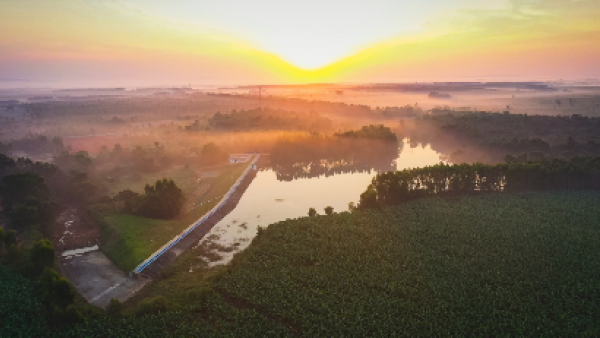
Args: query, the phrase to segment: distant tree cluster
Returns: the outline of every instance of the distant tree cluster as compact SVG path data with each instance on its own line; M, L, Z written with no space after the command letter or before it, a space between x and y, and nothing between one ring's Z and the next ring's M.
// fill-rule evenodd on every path
M125 190L118 193L112 200L120 204L122 210L127 213L136 214L145 217L160 219L171 219L179 214L185 200L183 192L175 183L172 179L171 180L165 179L156 181L155 185L146 184L143 196L130 190Z
M485 156L479 156L478 161L491 162L501 162L506 155L518 156L523 154L530 159L538 159L542 157L559 158L570 158L576 156L600 156L600 118L582 116L577 114L570 116L532 116L520 114L481 112L471 112L465 113L447 112L443 114L424 115L423 119L404 123L401 134L405 137L409 137L411 141L425 144L429 143L435 149L443 153L449 153L454 150L447 148L451 145L470 148L475 153L479 148ZM468 156L457 160L468 160Z
M452 95L449 95L451 94L435 91L431 92L428 95L429 98L440 99L447 99L452 98Z
M380 140L388 142L398 142L397 137L395 133L389 128L382 125L367 125L369 126L364 126L360 129L355 131L355 130L348 131L341 133L336 133L335 136L343 138L361 139Z
M258 109L243 111L233 111L229 114L215 113L208 121L208 128L215 130L242 131L267 130L291 130L314 131L328 131L333 129L333 121L316 113L301 113L269 108L258 108Z
M424 113L423 109L416 104L414 106L410 105L407 105L399 107L377 107L375 110L380 113L382 117L387 118L410 118L421 117Z
M0 153L8 153L12 151L22 151L31 154L37 154L41 153L56 154L66 150L63 141L60 137L55 137L50 140L49 138L43 135L33 135L19 139L14 140L9 144L4 145L0 144Z
M214 143L211 142L204 145L198 154L200 158L200 163L205 166L212 166L222 164L228 161L229 157L229 154L221 149L221 148Z

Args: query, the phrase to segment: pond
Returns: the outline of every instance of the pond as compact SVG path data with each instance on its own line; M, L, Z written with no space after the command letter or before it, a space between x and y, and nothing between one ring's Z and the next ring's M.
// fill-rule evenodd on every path
M217 254L222 258L208 262L210 266L227 263L235 253L247 247L252 239L256 234L259 226L265 227L273 223L291 218L307 216L309 208L315 208L319 214L324 214L323 209L328 206L333 206L335 212L347 211L350 202L356 203L377 172L373 170L369 171L361 170L339 170L334 174L324 174L316 176L306 175L302 178L289 179L289 175L284 175L271 167L259 171L234 210L215 225L212 229L200 242L205 244L209 241L229 249ZM442 162L440 153L433 150L430 146L411 145L406 138L400 145L396 154L396 158L391 160L391 169L400 170L436 164ZM232 245L236 250L231 250Z

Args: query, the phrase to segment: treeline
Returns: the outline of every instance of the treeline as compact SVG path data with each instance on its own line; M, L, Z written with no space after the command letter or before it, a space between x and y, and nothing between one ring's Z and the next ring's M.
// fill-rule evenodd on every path
M431 144L434 149L449 154L458 149L466 150L471 155L479 150L483 150L475 160L489 163L502 161L506 155L523 155L531 160L537 160L545 157L556 158L570 158L576 156L600 156L600 118L577 115L567 116L531 116L523 114L480 112L457 113L449 112L442 114L424 115L422 119L414 121L405 121L398 130L403 136L408 137L414 142ZM451 162L472 160L472 157L456 156Z
M397 118L399 117L404 118L408 118L421 117L424 113L423 109L416 104L414 106L408 105L401 107L378 107L374 110L382 115L382 117L387 118Z
M0 153L9 153L12 151L22 151L29 154L36 154L43 153L52 154L57 154L66 150L62 138L56 136L51 139L43 135L33 135L19 139L13 140L9 143L5 144L0 143Z
M364 126L358 130L352 130L340 133L335 134L336 137L345 138L359 139L380 140L388 142L398 142L397 137L395 133L391 131L391 129L382 125L370 125Z
M376 126L370 125L356 131L349 131L331 136L315 133L305 136L283 137L278 140L271 151L269 167L273 169L276 173L278 180L289 181L296 179L322 176L330 176L343 173L368 172L372 170L379 172L386 172L395 169L395 160L398 156L398 144L395 134L388 128L380 125Z
M447 165L442 163L433 166L379 174L373 178L372 182L360 196L359 208L370 208L380 206L399 204L411 200L424 197L440 195L457 195L487 192L512 192L542 190L575 189L600 189L600 157L577 157L570 160L554 159L523 163L506 163L494 165L488 165L479 163Z
M243 131L266 130L291 130L314 131L328 131L333 129L333 121L316 113L301 113L269 108L259 108L252 110L244 110L238 111L234 110L229 114L215 113L208 121L207 129L212 130Z

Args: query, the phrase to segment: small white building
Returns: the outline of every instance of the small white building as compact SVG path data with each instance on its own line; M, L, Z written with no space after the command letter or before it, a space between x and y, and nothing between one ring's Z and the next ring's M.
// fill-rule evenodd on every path
M230 154L229 162L233 164L236 163L244 163L249 161L252 156L253 155L247 154Z

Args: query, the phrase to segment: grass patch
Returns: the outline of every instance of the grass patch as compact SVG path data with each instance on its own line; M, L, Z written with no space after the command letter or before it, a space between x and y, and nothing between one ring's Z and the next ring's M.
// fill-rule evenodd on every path
M270 321L271 326L264 327L261 336L269 336L268 329L282 325L292 334L305 336L600 336L600 254L600 192L578 192L496 194L447 198L428 198L378 210L289 220L271 225L254 240L248 249L237 255L229 266L212 269L197 268L189 272L190 266L199 266L198 252L191 250L183 254L156 280L126 305L133 307L141 298L161 295L185 307L197 307L201 304L191 299L192 290L211 289L220 301L213 304L202 303L203 312L216 318L226 318L242 310ZM245 328L256 335L258 329L247 322Z
M243 163L228 166L224 168L218 177L214 178L212 188L200 202L204 204L196 206L190 213L173 220L160 220L147 218L126 214L113 215L104 218L102 230L102 250L121 268L126 271L131 271L140 263L206 213L216 205L221 198L231 187L250 163ZM192 190L197 184L194 180ZM181 188L190 189L190 185Z

